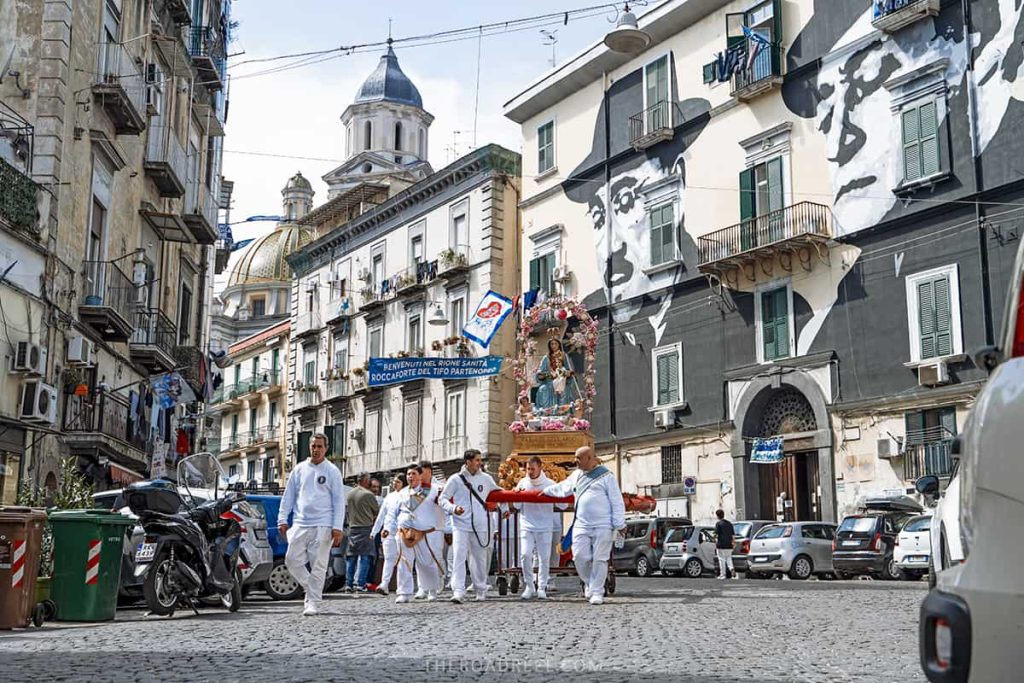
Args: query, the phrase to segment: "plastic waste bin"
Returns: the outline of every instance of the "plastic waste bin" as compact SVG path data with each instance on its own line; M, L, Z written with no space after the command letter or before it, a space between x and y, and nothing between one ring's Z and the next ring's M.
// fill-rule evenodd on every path
M28 625L35 605L35 587L39 566L43 532L47 514L42 510L20 507L0 507L0 629L20 628Z
M103 621L113 619L116 611L124 538L135 521L116 512L104 510L68 510L51 512L50 517L54 538L54 568L50 598L56 603L56 619L66 621Z

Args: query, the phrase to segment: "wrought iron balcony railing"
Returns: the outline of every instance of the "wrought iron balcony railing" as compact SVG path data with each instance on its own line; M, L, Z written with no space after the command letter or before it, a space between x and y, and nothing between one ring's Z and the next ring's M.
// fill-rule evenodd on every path
M753 218L723 229L698 237L698 262L702 265L732 258L753 250L808 236L831 237L832 215L829 206L808 202L802 202L794 205Z
M132 312L135 290L133 283L120 269L116 262L102 261L84 261L82 264L83 296L79 304L81 308L106 310L118 318L118 322L123 329L130 332L133 319Z
M747 46L748 53L756 50L756 54L748 67L736 72L732 80L732 94L742 100L760 93L776 84L781 83L782 71L782 50L781 45L774 43L767 45L752 39L747 39Z
M128 398L112 392L100 391L94 394L83 396L69 395L65 397L64 432L71 434L101 434L118 440L138 449L144 449L146 442L144 429L133 420Z
M184 28L184 37L188 51L199 72L203 83L211 90L218 90L222 88L226 80L226 56L223 43L218 28L211 26L189 26Z
M5 160L0 157L0 218L14 227L35 234L39 233L39 215L37 205L38 185L31 179Z
M630 144L635 148L640 149L648 147L658 142L672 138L674 129L674 103L667 100L662 100L629 117Z
M952 439L908 446L904 454L904 481L914 481L924 475L950 476L953 468L953 461L951 455L951 449Z
M95 95L111 119L117 134L139 135L146 128L145 110L145 85L141 66L123 43L111 42L102 42L98 44L99 54L99 62L92 89Z
M147 347L154 348L165 355L167 362L173 364L177 333L176 326L160 309L144 309L135 311L135 328L129 343L131 347Z
M150 124L145 157L145 170L153 179L163 197L180 198L185 192L187 181L187 169L186 154L176 132L167 124L158 122Z

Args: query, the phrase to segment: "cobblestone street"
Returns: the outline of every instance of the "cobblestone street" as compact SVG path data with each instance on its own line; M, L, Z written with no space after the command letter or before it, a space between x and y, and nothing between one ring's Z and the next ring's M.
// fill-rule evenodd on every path
M573 580L559 579L560 592L549 603L526 602L510 597L456 606L445 602L396 605L391 597L330 595L328 613L315 618L300 617L300 602L272 602L256 594L235 614L206 609L200 617L181 611L172 619L147 617L142 609L120 610L116 622L101 624L57 624L0 635L2 681L232 681L251 680L304 681L322 680L401 681L482 679L512 681L903 681L922 680L917 661L917 615L926 585L867 581L742 581L689 580L657 577L645 579L620 578L618 594L598 608L571 597Z

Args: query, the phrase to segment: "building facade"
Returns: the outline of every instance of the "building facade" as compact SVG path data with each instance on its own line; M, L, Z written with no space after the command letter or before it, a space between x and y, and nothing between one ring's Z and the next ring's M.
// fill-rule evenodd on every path
M0 42L14 47L9 68L20 74L0 84L3 115L4 207L12 207L3 228L4 296L9 286L20 300L12 301L9 347L0 381L6 448L20 442L18 469L25 484L54 487L59 457L78 456L78 464L101 488L147 476L154 446L173 443L172 451L193 446L198 405L152 412L147 378L178 367L198 391L202 380L195 371L205 350L208 281L213 275L221 186L221 155L226 109L226 49L230 36L230 3L218 0L208 2L109 0L74 3L38 1L4 5L0 19ZM18 201L7 203L8 186ZM4 482L4 502L9 502L9 486Z
M595 432L602 454L619 468L624 489L652 492L663 509L706 520L719 505L738 518L837 519L867 495L903 491L922 473L951 474L950 444L985 376L969 355L992 340L1021 223L1014 208L1022 189L1012 161L1022 145L1014 131L1022 113L1015 86L1024 56L1014 36L1022 26L1021 8L995 0L971 3L968 17L957 3L681 0L659 4L639 20L654 40L642 54L622 55L597 42L508 101L505 114L523 127L525 156L523 186L523 286L578 294L602 321ZM773 462L778 444L786 456Z

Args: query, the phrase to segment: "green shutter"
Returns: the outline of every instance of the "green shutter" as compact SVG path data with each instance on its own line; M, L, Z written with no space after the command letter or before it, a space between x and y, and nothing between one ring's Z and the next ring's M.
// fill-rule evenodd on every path
M746 24L746 13L729 13L725 15L726 23L727 49L730 50L742 46L746 40L743 28Z
M921 411L905 413L906 439L906 445L917 445L924 442L925 418L925 413Z
M921 177L920 128L920 113L918 108L906 110L902 114L902 128L904 163L904 181L912 181Z
M950 356L953 352L952 341L950 286L949 279L944 276L934 280L934 288L935 344L936 356Z
M712 62L702 67L702 76L704 84L710 84L717 81L717 62Z
M676 354L672 352L657 356L657 374L658 384L657 388L658 396L658 406L671 405L679 402L679 371Z
M740 172L739 176L741 235L741 250L745 251L756 246L756 226L753 220L756 216L756 198L754 169L750 168Z
M939 409L940 414L939 416L942 429L941 440L952 440L958 434L956 420L956 411L955 407L950 406Z
M771 212L780 210L784 208L784 188L782 164L782 157L777 157L767 161L767 169L769 204L766 211Z
M312 433L308 431L298 432L296 457L295 459L296 463L302 462L309 457L309 447Z
M772 73L778 75L782 75L781 60L781 49L778 47L783 43L783 36L782 0L773 0L773 24L772 47L770 48L772 52Z
M764 360L768 361L789 356L788 305L788 289L784 287L770 292L764 292L761 296L762 320L762 337Z
M535 258L530 261L530 283L529 287L531 290L536 289L541 287L540 280L540 258Z
M921 105L919 111L921 166L922 177L927 177L938 173L940 169L940 162L938 133L937 110L935 101Z
M279 369L279 365L280 349L272 349L271 367L272 371L276 373Z
M929 280L917 283L918 311L918 320L920 339L920 354L922 360L937 356L936 326L934 281Z
M327 457L332 458L334 454L335 443L334 426L332 425L324 425L323 432L327 438L328 442Z

